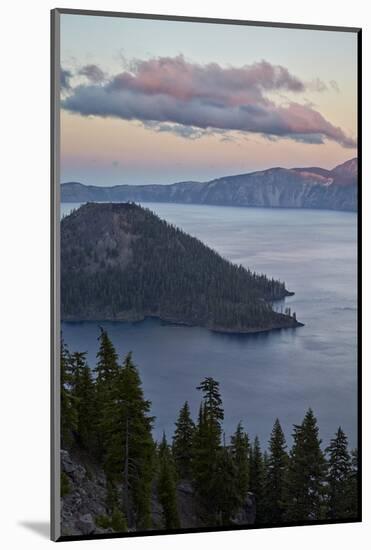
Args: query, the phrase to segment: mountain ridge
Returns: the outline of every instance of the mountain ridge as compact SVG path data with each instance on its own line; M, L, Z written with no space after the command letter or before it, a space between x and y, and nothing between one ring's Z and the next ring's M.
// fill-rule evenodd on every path
M67 182L61 184L61 202L85 202L90 201L105 202L165 202L187 204L202 204L228 206L329 209L334 210L357 211L358 160L353 158L329 170L318 167L309 167L289 168L275 167L259 171L216 178L206 182L184 181L171 184L158 184L136 185L125 184L105 187L99 186L85 185L79 182Z

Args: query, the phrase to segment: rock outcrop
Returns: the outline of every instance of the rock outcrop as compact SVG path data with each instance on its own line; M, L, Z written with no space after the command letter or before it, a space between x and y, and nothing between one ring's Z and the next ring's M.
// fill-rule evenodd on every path
M81 457L74 456L66 450L61 450L61 473L64 478L64 488L61 503L61 532L63 536L102 534L114 532L111 528L105 529L99 526L99 519L107 515L106 500L107 494L106 479L102 470L93 464L83 465ZM188 480L180 480L177 486L177 499L181 528L187 529L208 527L202 518L206 517L206 511L201 509L197 503L192 485ZM244 504L234 517L232 521L234 525L252 525L255 521L256 508L254 495L249 493ZM154 483L151 501L153 529L163 529L162 508L158 499L156 486Z

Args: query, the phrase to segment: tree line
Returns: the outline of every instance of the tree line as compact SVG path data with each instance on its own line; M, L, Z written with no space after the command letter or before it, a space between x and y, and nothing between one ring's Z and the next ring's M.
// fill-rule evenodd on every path
M358 496L357 451L349 450L346 436L340 426L327 447L322 449L317 420L311 408L307 411L301 424L293 425L293 445L289 450L278 418L274 423L267 451L263 453L258 436L251 440L240 421L228 442L223 432L224 411L219 383L211 377L205 377L197 387L201 397L197 419L193 420L188 402L181 407L172 439L168 441L165 434L160 442L155 442L152 435L154 418L151 414L151 403L145 399L139 372L129 352L121 363L106 330L101 329L96 366L92 371L87 364L86 353L76 352L70 353L63 342L61 352L61 432L62 448L82 449L104 469L107 482L107 515L96 519L98 525L122 532L129 530L145 530L153 528L151 513L153 495L156 494L162 510L162 528L169 530L182 528L179 512L177 486L184 481L191 483L199 513L199 527L234 525L236 515L251 497L256 501L256 525L278 525L323 520L357 519Z

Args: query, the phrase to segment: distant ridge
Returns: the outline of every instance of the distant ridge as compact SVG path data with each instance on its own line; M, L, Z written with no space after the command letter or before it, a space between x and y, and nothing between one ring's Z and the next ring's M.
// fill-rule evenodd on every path
M353 211L357 211L358 158L353 158L329 171L319 167L308 167L290 169L277 167L245 174L222 177L206 182L187 181L166 185L157 184L143 185L121 185L106 187L85 185L77 182L66 182L61 185L61 202L83 202L92 201L125 202L129 201L140 202L165 202L191 204L202 204L232 206L324 209Z

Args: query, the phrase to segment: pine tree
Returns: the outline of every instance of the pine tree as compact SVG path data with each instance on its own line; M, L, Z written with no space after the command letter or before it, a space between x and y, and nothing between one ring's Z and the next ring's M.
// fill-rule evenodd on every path
M231 451L236 470L237 490L237 494L240 505L244 503L246 499L249 486L249 439L247 434L244 430L241 422L239 422L235 432L231 439Z
M256 523L262 523L264 519L264 470L263 457L260 445L259 438L255 436L254 442L250 449L250 456L249 465L250 479L249 483L250 487L250 492L254 493L256 504Z
M164 433L162 441L159 447L159 464L158 491L159 499L163 512L163 516L164 528L168 530L180 528L180 523L177 506L176 487L176 475L175 468L172 456Z
M191 476L191 468L193 440L194 436L195 426L190 414L188 402L186 401L180 411L178 419L175 423L176 427L173 438L172 450L175 461L178 474L181 479L189 479Z
M350 476L348 482L348 488L347 499L349 503L349 513L348 517L352 519L358 518L358 507L359 485L358 462L358 453L357 449L353 449L351 453L351 467Z
M214 485L213 492L214 495L215 525L226 526L230 524L233 517L238 508L241 504L240 489L238 482L238 475L237 468L230 449L223 447L217 453L215 476L213 478Z
M136 528L146 529L151 527L151 486L154 473L154 444L151 433L154 418L149 415L151 403L144 398L141 380L137 368L133 363L131 353L129 353L124 360L124 365L120 370L117 382L117 394L114 414L112 415L113 427L111 434L112 446L107 458L110 462L112 469L123 474L123 504L129 526L135 524Z
M90 450L93 454L96 449L96 409L95 388L90 369L87 364L86 357L86 353L78 352L74 352L70 357L72 376L71 390L74 397L77 417L76 430L76 438L78 442L85 450Z
M278 419L276 419L271 435L269 445L269 454L267 464L265 494L265 505L266 523L278 524L283 523L285 507L284 502L285 486L287 474L288 462L288 455L286 451L286 444L285 437Z
M349 490L352 466L351 459L348 449L348 445L347 438L340 426L326 450L328 457L327 492L328 516L331 519L344 519L352 515L351 503L349 497Z
M109 337L107 332L101 327L101 332L98 340L100 345L97 354L97 364L95 369L96 379L97 387L111 384L112 380L115 380L118 372L118 356L112 342Z
M100 345L97 355L97 364L95 370L96 406L97 424L96 428L97 436L98 456L103 457L107 451L107 445L110 439L109 431L112 423L112 414L117 392L117 381L119 370L118 357L115 349L106 331L102 328L98 340Z
M211 377L206 377L197 388L199 390L203 392L203 404L205 419L210 430L210 437L213 436L216 446L220 445L220 439L222 430L221 427L221 423L224 418L224 411L222 405L222 401L219 388L219 383Z
M305 416L301 425L294 425L293 441L294 440L290 455L285 501L286 512L285 513L285 520L292 522L314 520L320 520L323 516L324 484L326 473L326 463L320 446L321 442L318 435L319 430L317 425L317 421L311 409L309 409Z
M73 378L70 355L64 342L62 339L61 344L60 369L60 382L61 386L60 397L61 437L61 443L62 447L71 445L73 441L73 435L76 430L77 422L77 417L75 400L72 394L71 389Z
M107 478L108 492L107 505L112 518L115 511L123 514L129 528L146 529L151 528L151 486L154 473L154 443L151 435L153 419L149 414L151 403L144 399L140 376L132 360L131 352L126 356L123 366L119 366L116 352L106 332L102 330L100 338L101 345L98 354L98 362L96 370L97 407L100 418L98 425L103 466ZM123 489L117 489L121 483Z
M219 383L212 378L205 378L197 389L201 390L203 394L203 398L199 413L198 424L195 431L194 441L193 445L194 451L194 458L192 467L195 489L198 497L208 514L208 521L212 522L217 520L217 516L218 512L216 503L217 499L218 483L218 453L221 448L221 438L222 428L221 423L224 417L224 412L222 406L222 402L219 390Z

